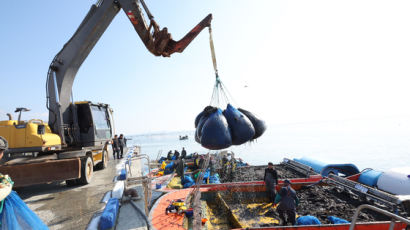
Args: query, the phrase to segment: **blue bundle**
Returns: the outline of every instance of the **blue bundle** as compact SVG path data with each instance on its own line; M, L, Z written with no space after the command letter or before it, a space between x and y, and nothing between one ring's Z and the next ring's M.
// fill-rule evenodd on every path
M333 216L328 216L327 219L333 224L349 224L350 222L344 219Z
M235 145L240 145L250 140L254 137L255 133L255 130L250 120L245 116L237 109L232 106L233 105L228 104L226 109L224 110L223 114L226 118L227 122L228 122L232 138L232 144Z
M31 230L44 230L49 229L42 221L20 198L14 190L4 199L3 209L1 213L1 229L26 230L26 229Z
M199 133L200 137L200 142L203 147L213 150L217 150L227 148L231 146L232 144L231 134L226 119L223 115L221 110L219 108L208 117L206 118L201 118L201 120L204 119L203 124L201 129ZM198 124L198 128L200 127Z
M309 216L301 216L298 218L297 219L297 225L320 225L321 223L319 219L313 216L307 215Z
M233 145L240 145L248 141L253 140L261 136L266 129L265 122L259 119L250 112L243 109L237 109L228 103L226 108L222 113L222 110L216 107L209 106L205 107L203 111L196 116L195 121L195 126L196 130L194 139L204 147L211 150L218 150L227 148Z

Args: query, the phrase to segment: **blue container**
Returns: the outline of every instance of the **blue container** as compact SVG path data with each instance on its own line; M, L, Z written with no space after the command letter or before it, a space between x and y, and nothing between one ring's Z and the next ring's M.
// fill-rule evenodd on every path
M99 223L99 230L104 230L113 228L115 225L116 220L119 208L119 200L116 198L111 198L107 203L105 208L102 214L101 215Z
M364 172L359 176L358 182L369 186L374 187L377 185L377 182L379 178L382 173L382 172L374 170L369 170Z
M186 217L188 217L189 218L193 216L193 209L188 209L185 213Z
M161 189L161 187L162 185L157 183L156 185L156 189Z

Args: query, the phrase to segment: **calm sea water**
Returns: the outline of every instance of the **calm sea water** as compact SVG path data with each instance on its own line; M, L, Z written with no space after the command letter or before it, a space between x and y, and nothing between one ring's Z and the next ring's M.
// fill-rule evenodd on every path
M329 163L353 163L361 170L365 168L371 168L381 170L386 170L397 167L410 167L410 118L390 118L388 119L352 120L342 121L301 123L296 124L270 125L264 135L254 142L229 148L238 157L251 164L257 165L266 164L270 161L277 164L285 158L295 158L308 157ZM164 157L169 150L176 150L181 151L182 147L186 148L188 153L196 152L205 153L209 151L194 141L194 131L180 131L174 132L148 134L131 136L130 144L140 145L143 153L147 154L155 160L161 150ZM179 140L179 135L189 135L189 140Z

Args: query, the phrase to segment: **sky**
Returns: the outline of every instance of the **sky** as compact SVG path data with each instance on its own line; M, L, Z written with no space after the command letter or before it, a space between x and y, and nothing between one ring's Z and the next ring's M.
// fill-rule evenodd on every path
M212 28L220 77L232 96L232 104L255 113L269 124L282 124L303 122L394 117L405 117L410 115L409 97L410 53L410 1L364 1L358 0L326 1L219 0L197 1L187 0L171 1L167 0L155 1L145 0L160 27L167 27L174 39L178 40L209 13L213 14ZM194 130L194 118L205 106L209 105L215 80L210 53L208 31L204 30L181 54L175 54L169 58L155 57L147 51L124 13L120 11L83 64L76 77L73 88L74 100L87 100L110 104L114 111L116 130L121 133L132 134L179 130ZM26 107L32 110L23 115L23 119L38 118L48 120L45 84L48 67L53 58L73 34L95 1L85 0L44 0L39 1L13 1L0 8L0 99L0 120L6 120L6 112L13 112L16 107Z

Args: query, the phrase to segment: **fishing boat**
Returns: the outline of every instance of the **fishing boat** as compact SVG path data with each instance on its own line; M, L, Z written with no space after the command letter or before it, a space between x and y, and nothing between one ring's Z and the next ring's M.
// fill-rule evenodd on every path
M366 171L356 173L355 166L350 164L334 165L321 165L314 161L304 161L300 159L286 159L274 166L280 177L276 190L282 188L284 179L289 179L300 200L300 204L297 209L297 217L315 216L321 224L307 225L283 226L274 206L267 197L265 185L262 179L265 166L241 166L231 173L230 177L222 178L220 184L211 184L202 183L205 173L200 173L195 185L188 188L177 189L166 186L175 178L174 172L167 175L157 175L158 169L154 169L143 177L128 176L125 181L126 187L132 187L138 179L149 186L139 192L146 202L140 202L142 212L133 215L144 216L147 228L154 229L304 229L308 230L376 229L408 229L410 225L409 215L410 211L410 197L405 195L396 195L362 183ZM122 205L120 212L124 213L127 205ZM344 220L346 223L338 223L334 220ZM128 161L133 161L136 157L131 157ZM208 156L205 166L209 163ZM118 226L117 229L127 229Z

